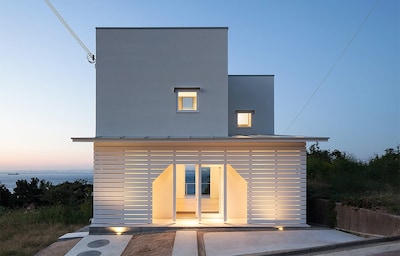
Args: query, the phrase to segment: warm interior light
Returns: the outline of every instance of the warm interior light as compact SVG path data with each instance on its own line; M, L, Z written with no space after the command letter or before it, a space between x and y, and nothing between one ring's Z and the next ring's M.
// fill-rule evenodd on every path
M114 234L120 235L128 230L127 229L126 227L111 227L110 229L114 232L116 233Z
M237 113L237 126L240 127L251 127L252 125L252 113L248 112L241 112Z
M183 111L187 110L196 111L197 109L197 91L181 91L179 92L178 93L178 109L179 111Z

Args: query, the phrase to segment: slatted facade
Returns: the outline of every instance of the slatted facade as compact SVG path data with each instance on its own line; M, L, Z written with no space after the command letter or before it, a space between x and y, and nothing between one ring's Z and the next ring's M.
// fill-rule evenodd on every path
M211 142L203 143L191 143L187 142L151 144L137 143L118 143L96 142L94 146L94 215L93 224L108 226L140 224L152 223L152 183L168 166L176 164L220 164L232 166L247 183L247 224L261 224L271 226L300 226L306 224L306 157L305 142L243 143L215 143Z

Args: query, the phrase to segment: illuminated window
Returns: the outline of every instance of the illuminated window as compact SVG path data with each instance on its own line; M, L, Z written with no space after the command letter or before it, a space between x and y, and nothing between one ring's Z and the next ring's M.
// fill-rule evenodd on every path
M241 127L239 128L246 127L252 127L252 117L253 111L238 111L237 114L237 127Z
M185 165L185 195L195 195L195 165Z
M181 112L185 112L185 111L189 112L194 111L198 111L198 94L199 88L175 88L175 92L177 93L177 111Z
M195 169L195 165L185 165L185 195L188 196L195 195L196 188ZM204 195L210 195L210 167L202 167L201 170L201 194Z

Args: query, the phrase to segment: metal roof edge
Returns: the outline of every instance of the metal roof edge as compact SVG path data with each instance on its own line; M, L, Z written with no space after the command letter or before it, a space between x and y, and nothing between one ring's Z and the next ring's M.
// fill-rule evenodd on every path
M228 77L233 76L250 76L248 77L252 76L256 77L258 76L267 77L265 76L270 76L274 77L276 75L272 74L228 74Z
M241 135L226 137L196 137L192 136L188 137L127 137L123 136L119 137L75 137L71 138L73 142L132 142L139 141L137 142L150 141L160 141L158 142L167 141L181 141L179 142L188 141L194 142L197 141L246 141L277 142L281 141L290 142L300 142L302 141L307 142L311 141L320 142L328 141L330 137L312 137L298 136L276 135L253 136Z
M229 29L229 27L220 26L214 27L205 27L199 26L201 27L96 27L96 31L98 29Z

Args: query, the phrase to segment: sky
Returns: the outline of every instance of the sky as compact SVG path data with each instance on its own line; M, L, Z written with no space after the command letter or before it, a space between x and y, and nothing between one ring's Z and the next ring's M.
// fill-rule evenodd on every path
M320 148L343 151L365 162L376 154L382 155L387 147L395 148L400 142L400 0L394 0L290 0L201 0L169 0L116 1L96 0L74 1L50 0L53 5L90 50L96 54L95 27L228 27L228 74L275 74L275 133L280 134L330 137L329 142L320 142ZM93 143L72 143L71 137L95 137L95 66L86 61L86 53L63 26L43 0L0 0L0 170L48 170L91 169L93 161Z

